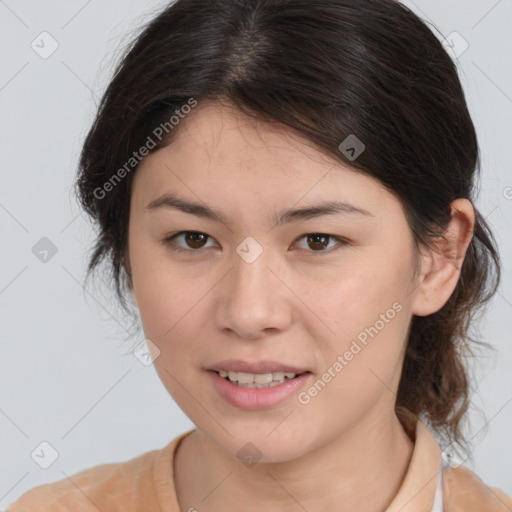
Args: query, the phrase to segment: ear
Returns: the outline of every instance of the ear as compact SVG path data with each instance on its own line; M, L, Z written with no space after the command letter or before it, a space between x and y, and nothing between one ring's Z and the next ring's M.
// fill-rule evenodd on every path
M469 200L462 198L454 200L450 205L451 209L451 221L443 236L436 240L435 249L430 249L423 255L422 268L413 302L412 313L418 316L426 316L437 312L446 304L453 292L459 279L463 261L468 247L472 239L475 220L474 208Z

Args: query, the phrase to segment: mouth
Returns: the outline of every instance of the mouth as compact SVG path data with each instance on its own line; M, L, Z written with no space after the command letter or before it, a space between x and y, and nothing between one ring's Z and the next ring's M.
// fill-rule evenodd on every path
M310 382L312 376L312 372L303 368L285 365L277 362L265 361L250 363L238 360L222 361L206 370L212 380L213 387L220 397L235 407L248 410L260 410L278 406L296 394Z
M308 371L299 373L279 371L275 372L259 373L240 372L234 371L220 370L215 372L230 383L239 387L260 389L278 386L296 378L299 376L309 372Z

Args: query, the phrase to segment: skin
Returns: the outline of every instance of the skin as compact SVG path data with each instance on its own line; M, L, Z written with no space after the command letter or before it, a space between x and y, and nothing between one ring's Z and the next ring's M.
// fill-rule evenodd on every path
M175 482L180 508L228 512L241 509L259 511L384 510L400 489L414 446L394 413L394 403L405 351L407 330L413 315L429 315L442 307L455 288L474 224L474 211L469 201L460 198L452 203L452 221L436 252L422 249L418 276L414 276L415 247L400 201L375 180L320 152L304 139L284 127L255 120L222 103L199 104L180 124L178 135L171 144L143 159L134 177L130 209L127 268L146 337L161 350L153 365L167 390L198 429L180 444L175 461ZM232 406L217 394L205 369L222 359L273 360L311 370L308 388L349 348L353 340L397 302L403 307L333 379L306 405L299 403L296 394L276 406L253 412ZM343 200L371 212L371 216L348 214L328 215L275 227L272 217L283 208L297 208L327 200ZM167 208L147 209L147 205L165 192L205 204L224 213L229 223L217 222ZM248 235L256 239L264 251L253 263L247 263L235 250ZM201 243L183 236L174 242L186 252L178 253L160 242L171 233L194 230L209 235ZM237 457L237 452L249 441L262 453L258 464L248 468ZM349 244L341 246L333 239L307 243L310 232L344 237Z

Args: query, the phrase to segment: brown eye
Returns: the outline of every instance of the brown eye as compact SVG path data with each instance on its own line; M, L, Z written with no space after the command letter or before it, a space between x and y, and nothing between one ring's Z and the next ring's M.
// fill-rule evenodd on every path
M348 241L340 237L322 233L310 233L302 236L299 240L305 239L307 247L303 247L306 251L311 253L328 254L340 249L344 246L348 245ZM337 242L333 245L329 246L332 241Z
M201 233L191 232L187 232L184 236L185 243L190 247L194 249L198 249L203 247L205 242L208 236Z
M169 246L173 250L177 252L182 252L186 251L193 252L198 252L205 247L205 244L210 237L204 233L193 231L181 231L169 236L162 240L162 243ZM178 239L183 240L179 244L177 243Z
M328 242L330 237L329 235L319 234L308 234L307 237L307 241L309 245L314 251L326 249L324 248L328 246Z

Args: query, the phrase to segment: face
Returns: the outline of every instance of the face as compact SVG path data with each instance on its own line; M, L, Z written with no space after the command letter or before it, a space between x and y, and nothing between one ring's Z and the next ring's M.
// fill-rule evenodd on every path
M130 208L128 266L146 338L161 351L153 363L165 387L198 429L224 451L234 456L249 441L259 449L264 463L294 459L338 439L369 418L392 414L415 295L413 279L414 248L412 236L399 200L376 181L327 156L285 128L256 121L224 105L213 103L199 106L181 123L179 135L170 145L144 158L134 177ZM314 208L331 202L331 209ZM195 210L184 203L197 203Z

